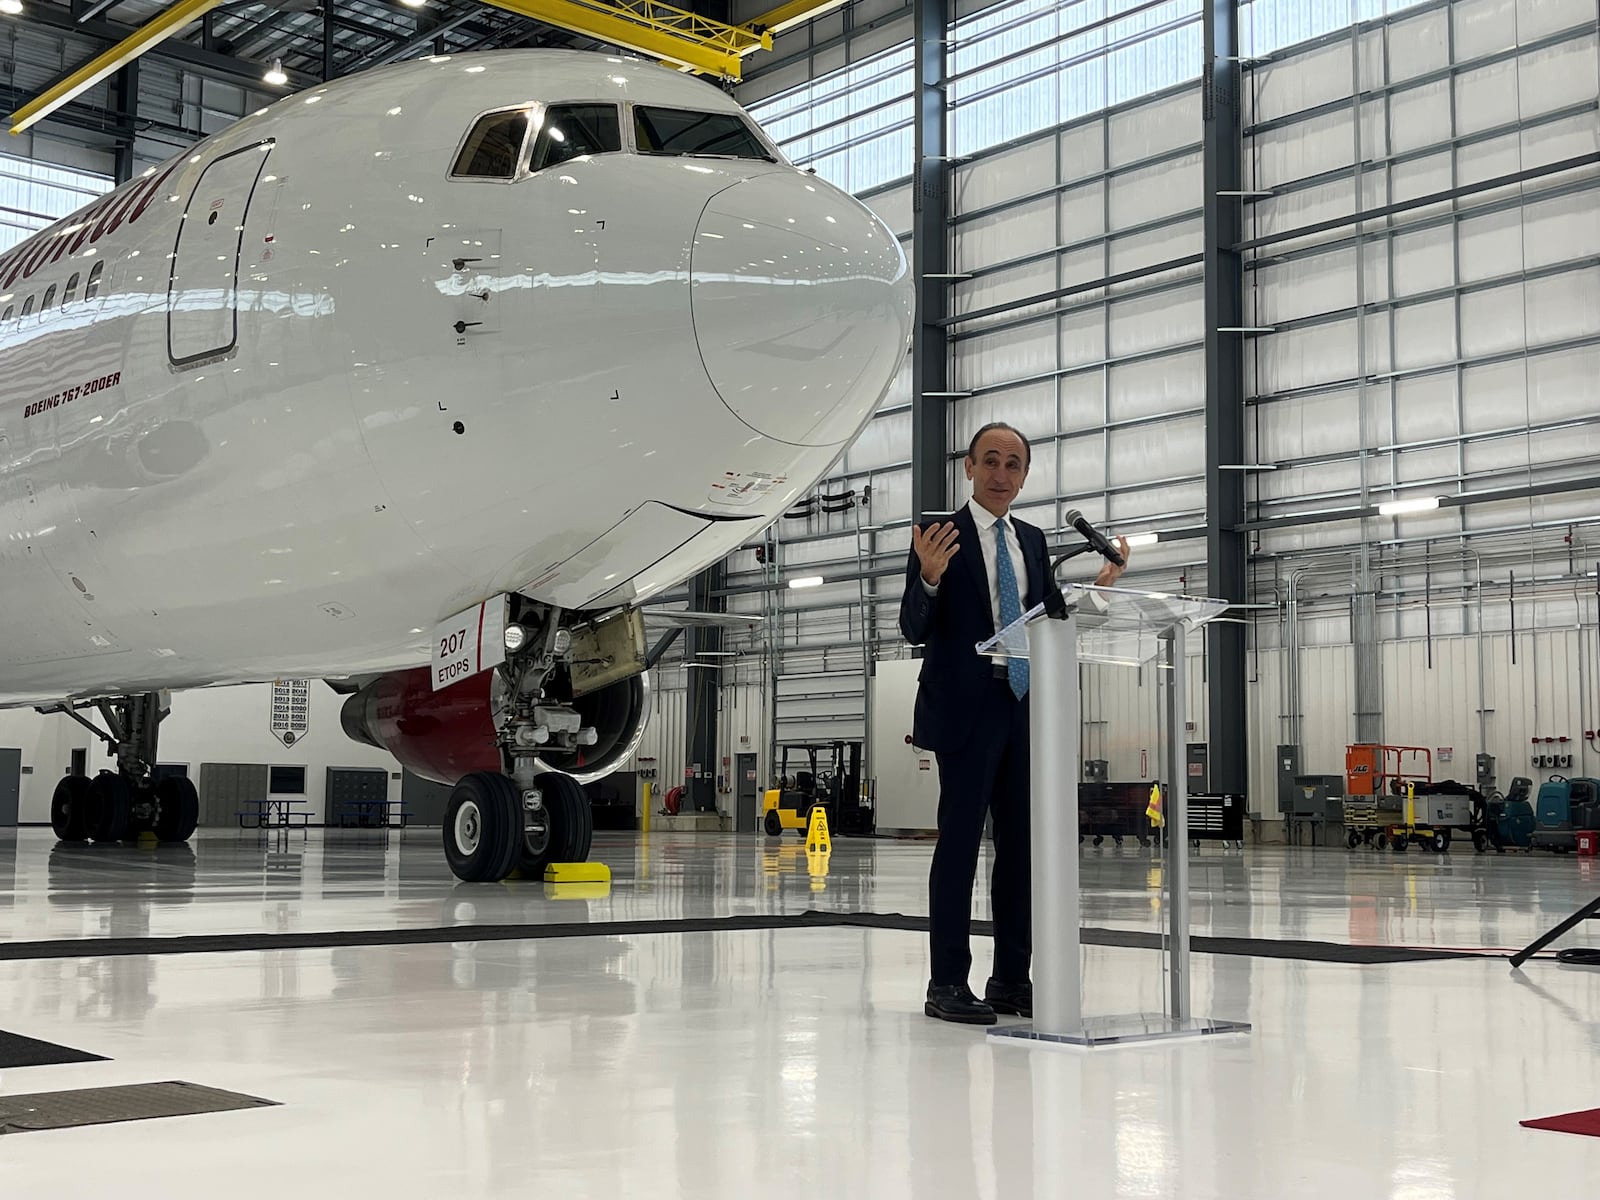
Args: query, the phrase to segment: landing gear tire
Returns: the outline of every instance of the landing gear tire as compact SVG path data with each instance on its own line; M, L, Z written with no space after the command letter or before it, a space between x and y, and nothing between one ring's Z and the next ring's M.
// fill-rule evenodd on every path
M187 777L170 777L158 781L153 789L158 808L153 831L161 843L187 843L198 825L199 801L196 787Z
M501 773L476 772L461 779L452 792L445 813L443 836L446 860L456 877L466 882L496 882L505 878L516 864L522 837L521 798L514 783Z
M542 879L546 867L551 863L580 862L587 860L591 848L593 833L593 813L588 798L576 780L560 772L547 772L538 776L535 782L541 793L546 816L546 829L539 837L525 831L518 840L517 864L525 878Z
M90 836L90 806L89 795L91 780L84 776L66 776L56 786L51 805L51 824L58 839L67 842L83 842Z
M781 820L776 810L766 812L764 823L765 832L771 837L781 837L783 830Z
M89 835L97 842L116 842L125 838L130 830L132 799L131 790L126 779L117 773L106 771L96 776L90 783L88 791Z

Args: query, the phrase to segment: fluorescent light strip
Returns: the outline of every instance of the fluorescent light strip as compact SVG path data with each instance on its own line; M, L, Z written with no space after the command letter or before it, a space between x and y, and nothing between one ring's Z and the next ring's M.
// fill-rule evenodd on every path
M1416 497L1388 501L1380 504L1378 511L1381 516L1391 516L1432 511L1440 508L1440 498L1436 496Z

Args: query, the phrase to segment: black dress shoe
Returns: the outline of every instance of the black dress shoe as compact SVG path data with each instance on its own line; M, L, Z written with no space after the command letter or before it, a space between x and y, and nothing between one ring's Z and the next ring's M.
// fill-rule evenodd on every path
M997 1020L995 1010L988 1004L978 1000L966 985L930 986L928 990L925 1012L928 1016L957 1023L983 1025L994 1025Z
M1031 1018L1032 1014L1032 991L1031 982L1005 983L991 978L986 986L985 1000L996 1013Z

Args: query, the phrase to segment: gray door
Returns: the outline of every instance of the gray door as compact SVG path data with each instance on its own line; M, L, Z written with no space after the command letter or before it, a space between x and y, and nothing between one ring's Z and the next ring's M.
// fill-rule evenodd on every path
M263 799L268 795L269 767L264 764L231 764L203 763L198 788L200 800L200 825L207 827L239 826L238 814L245 799Z
M442 826L452 787L424 779L406 771L403 776L401 794L403 812L408 814L407 821L409 825Z
M0 827L13 827L17 825L19 816L21 765L21 750L13 748L0 748Z
M757 756L752 753L741 753L736 756L736 779L737 799L735 828L737 832L756 832L758 828L758 817L759 781L757 777Z

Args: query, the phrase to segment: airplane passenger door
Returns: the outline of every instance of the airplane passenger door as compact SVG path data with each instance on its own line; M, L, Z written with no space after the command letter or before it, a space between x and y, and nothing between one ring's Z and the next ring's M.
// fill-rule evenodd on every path
M208 360L232 351L237 343L237 304L241 249L249 205L272 148L269 141L220 157L205 168L191 193L181 224L169 282L169 356L175 367Z

